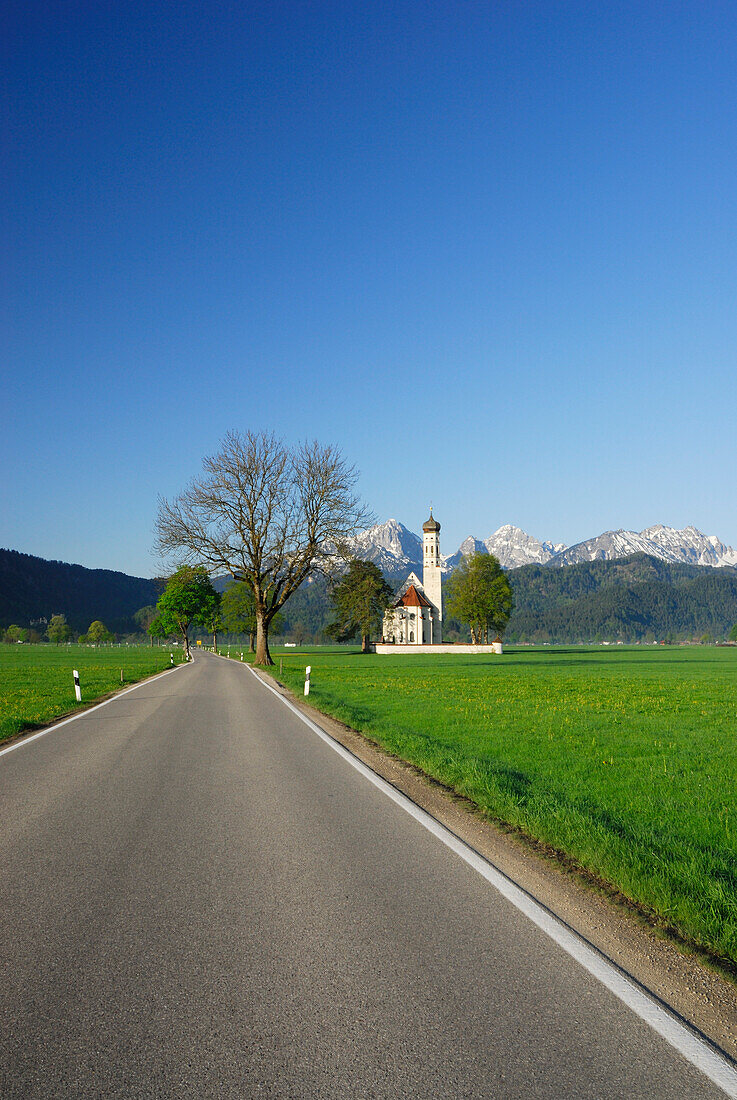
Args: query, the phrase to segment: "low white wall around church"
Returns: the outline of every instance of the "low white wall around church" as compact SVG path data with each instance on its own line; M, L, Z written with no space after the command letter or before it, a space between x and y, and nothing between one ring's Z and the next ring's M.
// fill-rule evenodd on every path
M407 644L399 643L395 644L375 643L370 646L371 651L380 655L428 655L440 653L461 654L502 654L503 648L501 641L485 645L461 644Z

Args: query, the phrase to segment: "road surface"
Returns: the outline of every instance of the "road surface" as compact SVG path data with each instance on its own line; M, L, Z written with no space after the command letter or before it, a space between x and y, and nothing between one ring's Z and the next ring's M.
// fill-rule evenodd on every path
M424 1097L697 1098L724 1097L722 1092L424 827L355 770L240 664L199 653L194 663L131 690L104 706L0 756L0 1006L0 1095L4 1097Z

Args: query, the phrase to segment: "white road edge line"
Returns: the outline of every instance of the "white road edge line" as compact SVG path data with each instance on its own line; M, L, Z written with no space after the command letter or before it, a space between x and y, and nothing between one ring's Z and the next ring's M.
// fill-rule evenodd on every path
M360 773L487 880L491 885L693 1065L731 1098L737 1100L737 1069L728 1059L697 1036L683 1023L671 1015L645 992L630 981L605 959L501 872L434 818L380 776L301 712L293 703L260 677L249 665L248 670L260 684L278 698L307 726Z
M81 711L34 734L22 738L13 744L0 750L0 756L4 755L24 746L56 730L69 723L86 716L144 685L149 683L153 680L161 678L174 672L183 667L188 667L188 664L181 664L149 677L116 694L101 703Z

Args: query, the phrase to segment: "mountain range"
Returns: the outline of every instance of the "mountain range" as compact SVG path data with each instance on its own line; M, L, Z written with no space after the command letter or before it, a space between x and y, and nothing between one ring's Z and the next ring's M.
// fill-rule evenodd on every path
M442 571L449 573L458 566L464 556L474 552L493 553L505 569L514 569L524 565L564 566L593 561L610 561L640 553L670 563L715 567L737 566L737 551L714 536L707 536L691 525L681 530L658 524L638 532L621 530L609 531L571 546L541 540L512 525L504 525L483 541L470 535L454 553L442 557ZM394 518L365 530L354 541L357 556L373 561L391 578L410 570L422 570L422 539Z

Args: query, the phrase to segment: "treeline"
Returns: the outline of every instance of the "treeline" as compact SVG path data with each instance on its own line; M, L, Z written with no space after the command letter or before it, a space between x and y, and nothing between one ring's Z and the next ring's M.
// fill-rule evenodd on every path
M86 631L92 621L103 620L108 628L116 634L134 633L141 630L133 617L136 611L146 605L155 604L163 588L163 581L132 577L120 572L88 568L56 561L52 561L10 550L0 549L0 631L13 624L34 629L42 635L54 614L63 614L75 635Z

